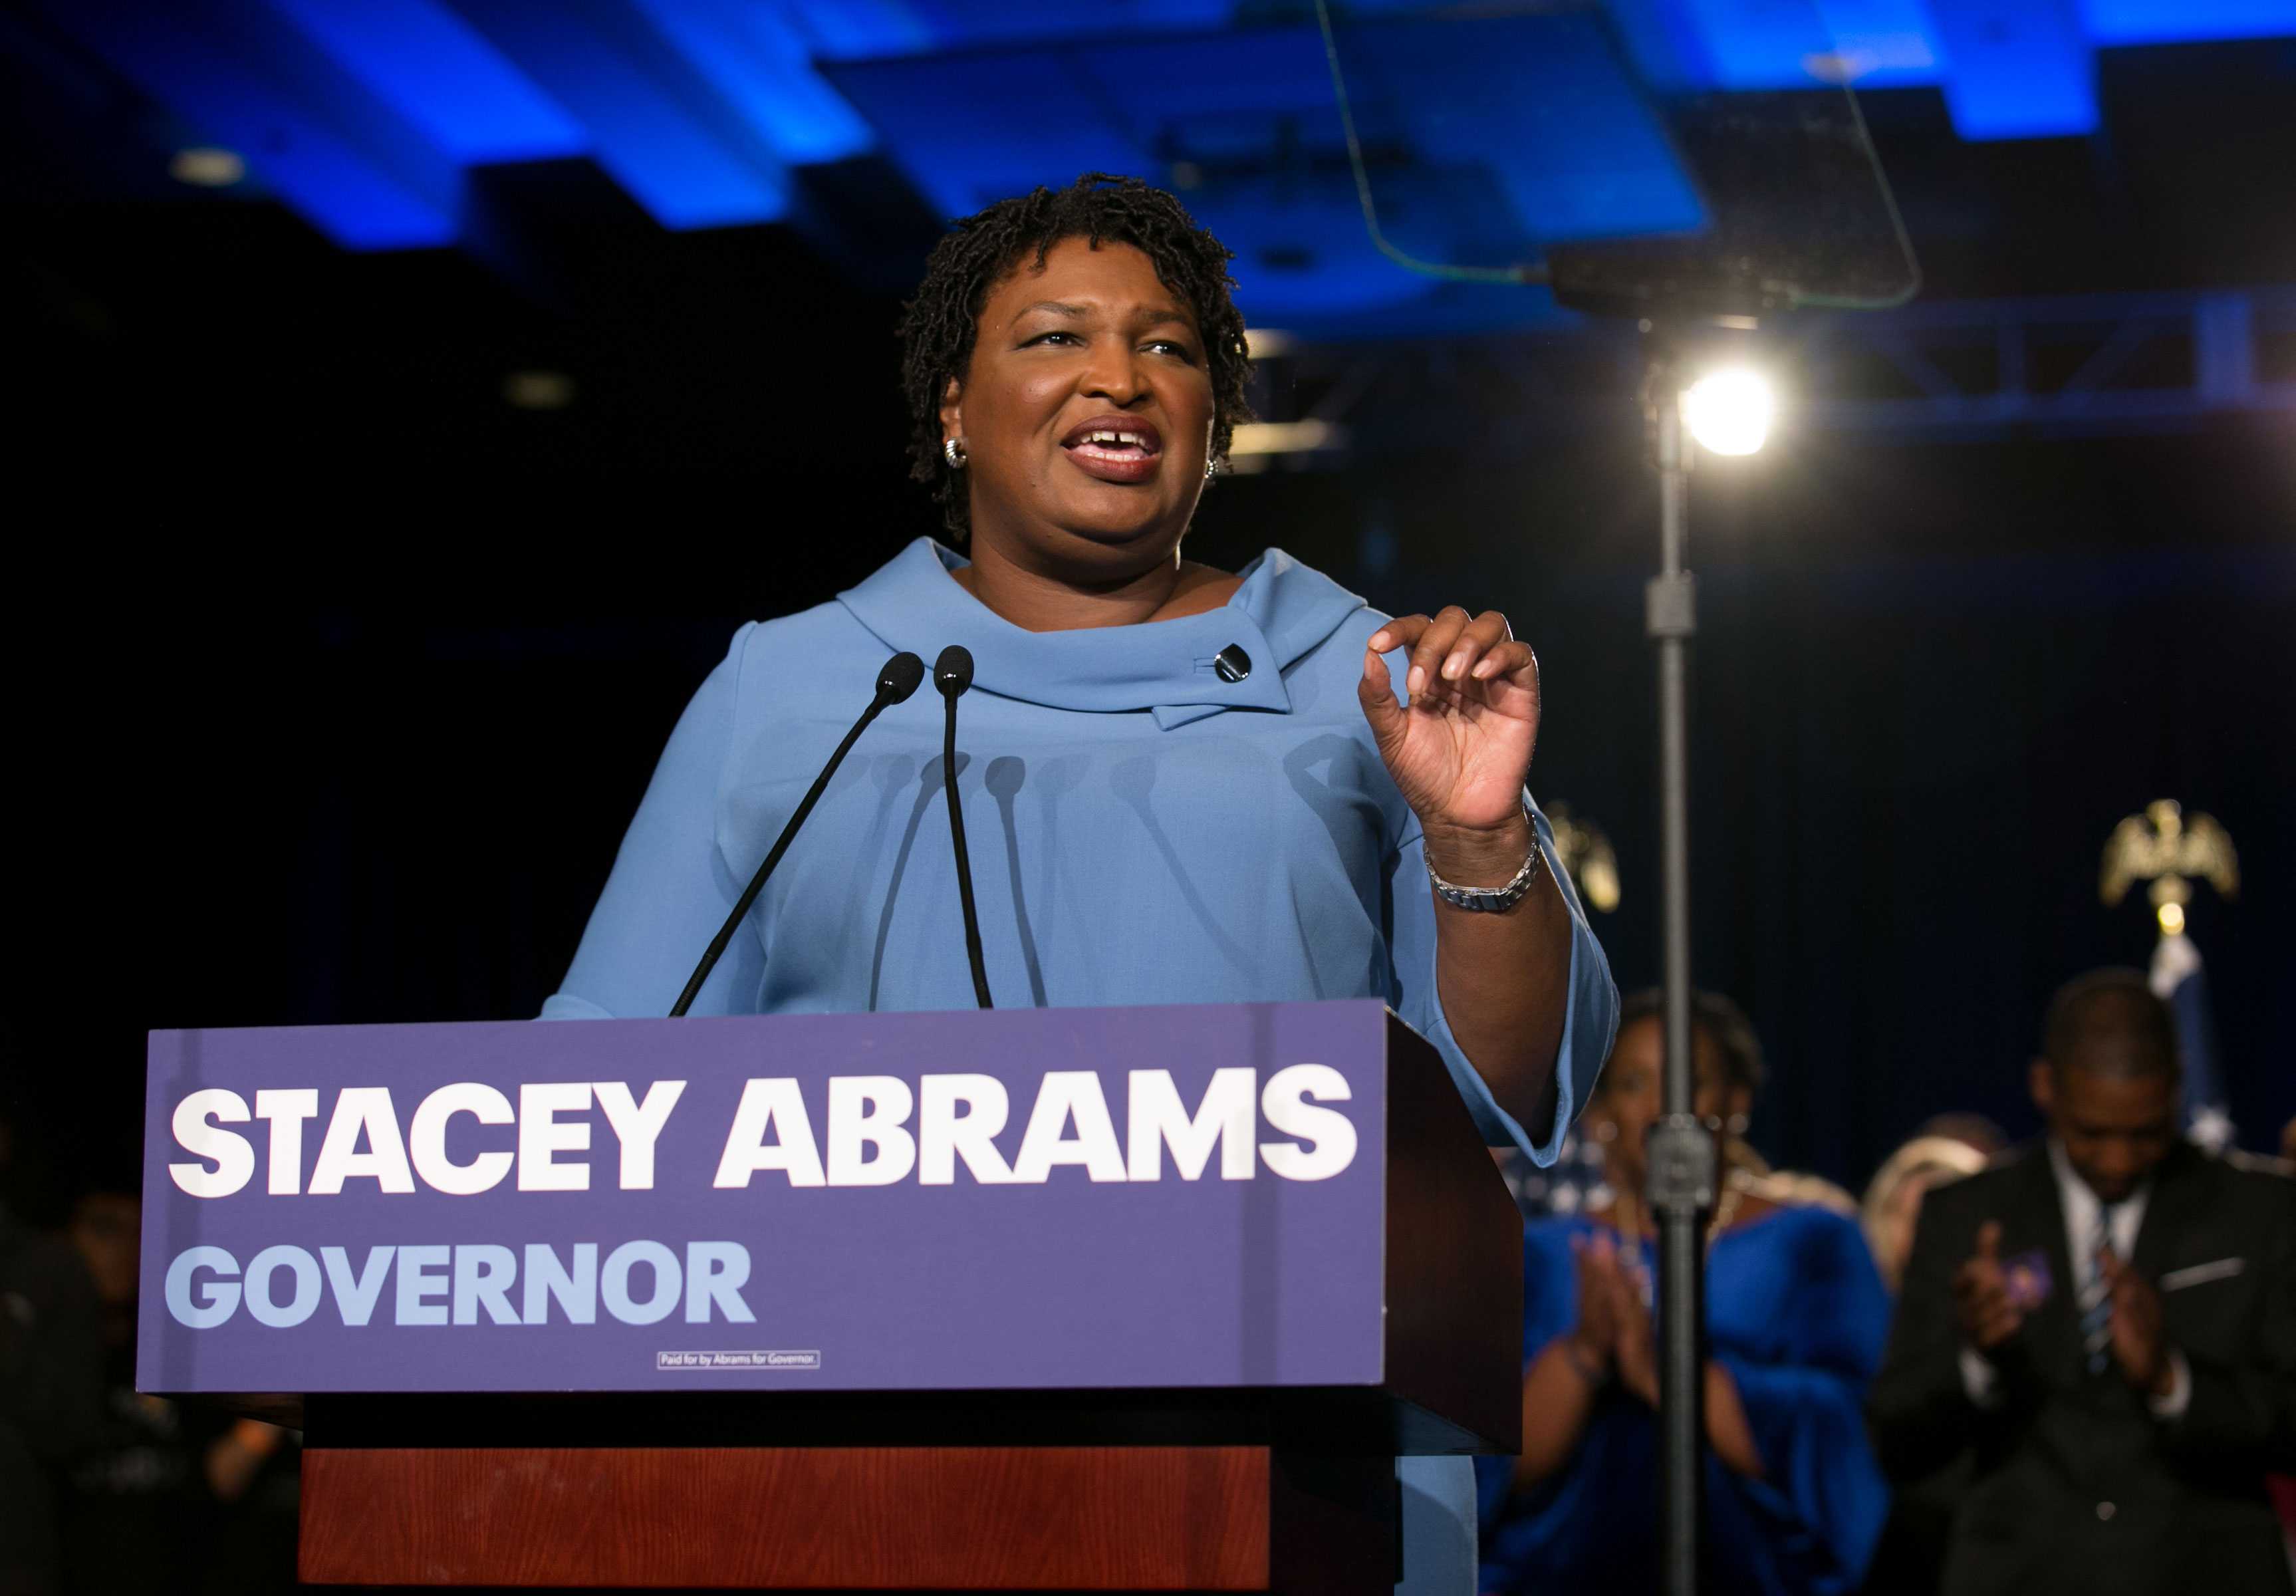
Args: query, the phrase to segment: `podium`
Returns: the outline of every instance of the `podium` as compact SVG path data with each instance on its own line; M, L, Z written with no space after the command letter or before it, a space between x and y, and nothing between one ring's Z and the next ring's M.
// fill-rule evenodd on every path
M1519 1450L1521 1222L1455 1085L1434 1049L1374 1001L1208 1007L173 1032L152 1036L138 1388L225 1404L304 1428L300 1575L319 1585L847 1591L1387 1592L1400 1567L1396 1456Z

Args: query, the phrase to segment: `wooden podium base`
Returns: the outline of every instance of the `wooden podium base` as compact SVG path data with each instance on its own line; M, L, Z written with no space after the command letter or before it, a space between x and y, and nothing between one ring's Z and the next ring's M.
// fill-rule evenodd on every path
M370 1585L947 1592L1244 1592L1300 1596L1385 1596L1398 1574L1397 1507L1392 1460L1242 1445L1018 1446L318 1447L303 1453L299 1575L306 1583Z

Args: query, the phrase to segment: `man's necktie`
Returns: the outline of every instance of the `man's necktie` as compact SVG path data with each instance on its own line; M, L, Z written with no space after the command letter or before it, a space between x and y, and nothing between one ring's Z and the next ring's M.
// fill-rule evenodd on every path
M2103 1374L2110 1360L2112 1304L2101 1255L2112 1244L2112 1205L2100 1204L2088 1245L2087 1279L2079 1296L2080 1314L2079 1326L2089 1373Z

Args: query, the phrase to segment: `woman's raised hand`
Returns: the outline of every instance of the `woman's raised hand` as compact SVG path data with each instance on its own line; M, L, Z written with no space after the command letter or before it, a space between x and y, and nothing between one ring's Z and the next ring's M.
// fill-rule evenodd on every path
M1525 824L1521 799L1541 719L1538 668L1531 647L1513 638L1505 617L1492 610L1472 617L1462 607L1450 605L1433 617L1418 614L1391 620L1369 638L1358 690L1362 707L1389 772L1430 835L1431 849L1439 837L1505 836L1512 846ZM1406 704L1398 704L1383 654L1399 646L1410 650Z

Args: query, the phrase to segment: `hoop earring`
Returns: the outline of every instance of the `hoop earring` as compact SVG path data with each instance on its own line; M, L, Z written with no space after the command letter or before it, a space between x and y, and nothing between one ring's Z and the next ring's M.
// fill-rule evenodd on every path
M945 440L942 452L950 470L964 470L969 462L969 454L962 441L952 437Z

